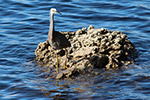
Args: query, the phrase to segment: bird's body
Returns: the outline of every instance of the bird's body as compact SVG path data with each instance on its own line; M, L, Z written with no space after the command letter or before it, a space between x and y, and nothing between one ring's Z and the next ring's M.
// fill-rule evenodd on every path
M56 8L51 8L50 11L50 23L48 35L48 41L50 45L54 50L66 48L72 45L70 43L68 40L65 36L66 35L59 33L61 32L55 31L54 22L54 13L57 13L62 14L55 9ZM56 64L57 72L59 72L58 69L59 63L58 58L56 53ZM67 57L68 53L67 52L64 66L64 69L68 68L66 67Z
M61 49L66 48L70 46L70 43L65 36L66 35L59 33L61 32L55 31L53 34L52 40L50 36L48 37L49 43L53 49L58 50L56 49Z

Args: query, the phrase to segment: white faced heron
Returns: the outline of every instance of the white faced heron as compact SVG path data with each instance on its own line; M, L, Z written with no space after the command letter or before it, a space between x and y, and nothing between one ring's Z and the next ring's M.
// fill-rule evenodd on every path
M66 53L65 51L66 57L64 67L64 69L68 68L66 66L66 64L68 53L66 49L68 47L72 46L71 45L67 38L66 39L65 35L60 33L61 32L55 31L54 20L54 13L62 14L55 9L56 8L51 8L50 11L50 23L48 35L48 41L50 45L54 50L61 49L65 48ZM58 69L59 64L57 54L56 55L56 60L57 74L59 72Z

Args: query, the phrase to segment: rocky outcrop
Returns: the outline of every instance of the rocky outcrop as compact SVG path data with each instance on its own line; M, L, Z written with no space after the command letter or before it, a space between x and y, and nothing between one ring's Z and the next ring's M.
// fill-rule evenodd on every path
M127 65L133 62L134 60L132 56L133 56L136 49L129 39L128 41L127 36L119 31L110 31L106 29L103 28L99 29L94 29L94 27L90 25L87 30L85 27L80 30L73 32L62 32L60 33L65 34L71 44L71 47L66 48L68 52L65 52L65 49L59 50L54 50L52 49L47 41L40 43L35 51L36 59L39 63L40 61L41 66L46 66L50 68L52 73L51 76L52 76L58 79L59 78L69 77L72 76L83 73L84 72L89 72L94 68L104 68L109 69L121 67L123 65ZM58 55L59 63L59 73L55 73L56 71L56 54ZM65 61L66 54L68 54L67 58L67 62L66 64L68 68L67 69L63 69L63 68Z

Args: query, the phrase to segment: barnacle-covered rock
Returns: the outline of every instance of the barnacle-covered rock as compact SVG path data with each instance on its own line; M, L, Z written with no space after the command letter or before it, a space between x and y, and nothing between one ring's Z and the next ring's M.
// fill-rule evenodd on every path
M133 60L130 56L134 55L135 50L136 50L134 46L131 42L132 41L128 40L127 35L119 31L110 31L106 29L103 28L99 29L95 29L91 24L86 31L86 28L83 28L74 32L62 32L60 33L65 34L71 44L71 47L66 48L68 51L68 59L67 63L68 69L64 70L63 66L65 62L65 50L53 50L49 44L47 40L44 42L39 44L36 50L35 49L36 60L41 63L42 63L42 66L46 66L50 68L52 72L56 72L56 65L56 54L59 55L59 73L53 73L52 76L58 79L59 78L68 77L73 76L94 68L104 68L109 69L121 67L123 65L127 65L134 61Z

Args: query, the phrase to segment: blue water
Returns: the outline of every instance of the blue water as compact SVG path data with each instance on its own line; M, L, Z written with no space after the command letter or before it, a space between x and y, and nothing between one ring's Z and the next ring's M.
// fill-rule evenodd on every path
M150 96L150 1L148 0L107 0L40 0L0 0L0 100L44 100L57 99L86 100L96 100L113 99L118 100L123 99L148 100ZM63 15L62 16L58 15L55 16L55 23L57 31L75 31L83 27L87 27L92 24L96 28L106 28L109 30L118 30L126 34L133 43L137 49L138 53L135 63L128 66L123 66L119 69L110 71L102 69L98 69L96 70L98 74L97 76L90 74L84 74L73 79L55 80L49 77L48 68L37 65L33 62L34 58L34 52L39 42L44 42L47 38L47 34L49 26L49 9L53 7L57 8Z

